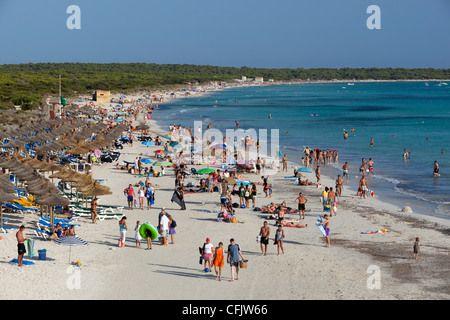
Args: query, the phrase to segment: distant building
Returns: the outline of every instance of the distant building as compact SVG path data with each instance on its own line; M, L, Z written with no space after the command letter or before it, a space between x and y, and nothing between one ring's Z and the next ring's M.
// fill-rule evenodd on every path
M259 83L263 83L263 77L255 77L254 82Z
M106 91L98 90L94 92L93 96L93 100L99 102L110 102L110 91Z
M241 79L243 81L247 81L247 77L246 76L242 76Z

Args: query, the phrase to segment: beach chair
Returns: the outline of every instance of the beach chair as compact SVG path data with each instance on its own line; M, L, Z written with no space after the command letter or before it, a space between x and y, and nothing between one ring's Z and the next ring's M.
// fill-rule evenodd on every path
M51 234L48 232L44 230L38 229L33 229L34 233L37 237L41 237L45 240L48 240L49 239Z
M119 213L106 213L102 212L102 213L97 214L98 220L103 221L107 219L113 219L120 220L123 216L123 214Z
M13 231L17 229L18 228L8 227L2 226L1 228L0 226L0 230L4 233L6 233L4 234L8 233L8 231Z

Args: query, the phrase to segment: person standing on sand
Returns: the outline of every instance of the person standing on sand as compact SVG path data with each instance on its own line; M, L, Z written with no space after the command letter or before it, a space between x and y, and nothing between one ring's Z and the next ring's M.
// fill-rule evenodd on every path
M322 217L326 220L320 223L316 223L316 225L324 225L324 227L326 234L326 247L330 247L330 239L329 235L330 231L330 221L331 223L330 217L326 214Z
M159 221L159 232L161 236L161 245L168 245L168 237L169 225L170 221L168 215L167 217L166 213L164 209L161 210Z
M333 216L333 211L335 216L336 216L336 214L334 211L334 208L336 200L336 193L334 192L332 187L330 187L328 194L328 200L327 198L328 203L330 206L330 217Z
M282 171L286 171L286 172L288 171L287 166L288 158L287 160L287 155L285 154L282 159L283 167Z
M125 245L126 236L127 228L126 219L127 219L124 215L120 221L119 220L119 225L120 237L119 241L120 243L120 247L124 247Z
M219 242L218 247L215 248L215 250L213 260L213 264L215 268L216 277L216 281L217 279L220 281L221 281L222 273L222 269L224 265L224 261L223 244L222 242Z
M207 268L207 263L208 265L209 272L212 272L211 266L212 262L213 249L214 247L209 238L207 238L202 248L202 257L204 261L204 266L205 272Z
M284 253L283 242L284 236L285 238L284 231L282 228L282 224L278 224L278 225L275 236L275 242L277 245L277 250L278 256L280 253L280 248L282 252L283 255Z
M418 255L420 252L420 247L419 240L418 236L415 240L415 242L413 244L413 250L414 256L416 260L418 259Z
M267 254L267 249L269 241L270 231L270 227L268 227L268 225L267 221L264 221L263 226L264 227L261 227L259 235L261 238L260 242L261 244L261 254L266 256Z
M140 221L137 221L136 223L135 230L134 228L135 232L136 247L141 247L141 243L140 243L142 239L139 232L140 226L141 226Z
M129 184L128 188L125 189L124 192L127 197L128 207L129 210L133 210L133 200L135 196L135 193L133 188L131 184Z
M97 208L98 204L97 199L96 197L93 197L91 201L91 208L90 210L92 223L94 223L95 225L98 216L97 212Z
M344 181L339 174L335 183L336 193L339 201L342 194L342 190L344 182Z
M320 165L317 165L315 172L317 181L316 183L317 187L319 187L320 179L321 179L320 174Z
M259 175L261 171L261 161L260 157L258 157L256 163L256 170L255 174Z
M230 265L231 271L231 278L230 282L232 282L235 280L239 280L239 257L243 260L245 260L241 252L239 244L236 244L234 238L230 239L230 245L228 246L227 257L227 261ZM236 269L236 279L234 279L234 269Z
M28 238L24 238L23 231L25 230L25 226L23 225L21 225L18 232L16 234L16 238L18 243L17 248L18 246L18 266L21 267L23 266L23 262L22 264L24 254L26 253L26 250L24 242L28 240Z
M360 199L362 196L365 200L366 196L366 192L368 191L368 189L367 181L364 174L360 180L359 185L360 190L361 188L361 192Z
M305 205L308 200L307 198L303 196L301 192L300 192L298 197L295 200L295 201L298 205L299 217L299 219L305 219Z

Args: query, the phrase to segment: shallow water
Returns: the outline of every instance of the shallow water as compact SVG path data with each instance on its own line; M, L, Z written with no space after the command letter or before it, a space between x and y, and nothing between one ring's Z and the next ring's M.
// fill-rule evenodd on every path
M305 147L339 150L339 164L326 168L322 173L334 176L340 174L343 163L348 160L350 167L350 186L356 187L358 181L355 177L363 156L367 160L373 157L375 177L370 176L368 182L371 189L382 198L401 206L409 205L418 213L450 217L450 161L448 155L450 151L450 85L441 85L437 82L402 82L340 83L240 87L217 91L200 98L178 99L162 106L159 111L154 113L154 119L164 126L174 123L192 128L194 121L202 120L204 131L210 121L215 129L235 129L235 120L239 121L241 129L279 129L281 152L287 154L289 160L299 164ZM435 160L439 163L441 176L437 178L433 177L433 164ZM411 154L410 160L405 162L402 156L405 147ZM348 142L343 139L343 129L349 132ZM370 148L370 138L374 138L374 147ZM350 133L351 127L355 129L354 135Z

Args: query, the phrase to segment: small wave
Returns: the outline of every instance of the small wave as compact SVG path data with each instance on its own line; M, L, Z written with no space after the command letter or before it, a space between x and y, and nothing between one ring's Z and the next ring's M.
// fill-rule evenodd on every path
M450 206L450 202L446 201L441 201L430 199L430 195L421 192L416 190L410 190L405 187L399 185L394 187L394 190L399 193L403 195L405 195L424 201L438 205Z
M435 213L438 215L444 216L446 217L450 217L450 204L446 203L448 204L441 204L435 209Z
M191 111L199 109L197 108L189 108L185 109L182 109L178 112L182 113L185 113Z
M402 184L404 182L402 182L397 179L389 177L387 177L380 175L375 175L373 176L376 180L377 179L389 182L397 186L398 185Z

